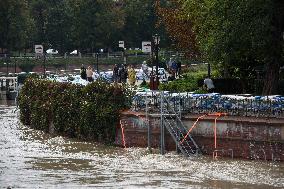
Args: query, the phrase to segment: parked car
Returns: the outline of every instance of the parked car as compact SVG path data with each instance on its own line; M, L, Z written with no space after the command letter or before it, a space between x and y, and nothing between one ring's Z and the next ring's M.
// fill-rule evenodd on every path
M73 55L77 55L78 53L78 51L76 50L73 51L69 54Z
M47 55L48 54L55 55L59 53L57 50L53 49L50 49L46 50Z

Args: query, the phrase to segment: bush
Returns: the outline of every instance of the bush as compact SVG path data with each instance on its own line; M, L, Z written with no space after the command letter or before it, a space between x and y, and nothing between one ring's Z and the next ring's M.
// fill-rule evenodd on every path
M20 119L22 123L36 129L47 131L53 130L55 133L70 137L75 137L88 140L93 140L108 143L114 142L115 136L115 129L119 120L119 111L127 107L128 102L132 94L124 87L117 85L112 85L99 80L84 87L67 83L59 83L50 81L28 78L25 83L20 93L19 99L20 115Z
M198 89L198 80L204 78L204 75L207 73L203 71L200 72L191 72L183 74L181 79L179 79L169 82L165 84L161 84L159 87L160 90L165 90L173 92L189 92L194 91Z

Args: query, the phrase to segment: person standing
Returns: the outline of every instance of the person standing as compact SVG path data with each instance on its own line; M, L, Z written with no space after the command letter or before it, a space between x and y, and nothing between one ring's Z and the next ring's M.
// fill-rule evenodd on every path
M126 65L122 65L121 69L119 69L119 75L122 83L126 83L128 74L127 71Z
M141 68L142 68L143 74L143 78L146 79L149 77L148 74L148 67L146 63L146 61L143 61Z
M117 64L115 64L113 70L113 80L114 82L118 82L119 80L119 68Z
M179 60L177 60L177 76L180 77L181 71L181 61Z
M172 73L175 78L176 78L177 74L178 67L176 61L173 61L172 64Z
M85 80L87 79L86 68L85 69L84 64L82 64L80 71L81 78Z
M91 76L93 76L93 72L91 67L90 65L86 71L87 79L87 81L92 82L93 81L93 77Z
M206 77L204 80L204 86L206 89L208 93L213 93L215 88L215 87L211 78L210 77Z
M133 66L132 64L128 70L128 80L130 85L133 86L135 85L136 79L136 73Z
M171 72L172 68L173 58L170 58L169 62L168 60L167 66L168 72Z

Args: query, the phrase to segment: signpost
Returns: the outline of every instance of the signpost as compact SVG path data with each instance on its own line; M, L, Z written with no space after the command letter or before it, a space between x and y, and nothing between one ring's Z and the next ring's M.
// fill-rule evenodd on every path
M143 41L142 44L142 52L147 53L151 53L151 41Z
M119 41L119 47L123 48L124 50L124 41Z
M123 55L122 53L123 57L123 63L126 64L126 57L125 52L125 48L124 44L125 46L124 41L119 41L119 47L123 49Z
M35 56L36 58L40 58L43 57L43 73L45 78L46 76L46 68L45 63L46 59L44 51L43 45L35 45Z
M43 54L43 45L35 45L35 53L38 54Z

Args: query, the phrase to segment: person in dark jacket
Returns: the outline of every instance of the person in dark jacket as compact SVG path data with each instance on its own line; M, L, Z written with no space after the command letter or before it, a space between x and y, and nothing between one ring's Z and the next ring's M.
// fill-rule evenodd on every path
M86 69L83 64L82 64L80 72L81 78L86 80L87 78Z
M119 75L121 79L122 84L123 83L126 83L128 74L127 71L126 65L122 65L121 69L119 71Z
M119 80L119 68L117 64L116 63L113 69L113 80L114 82L118 82Z

